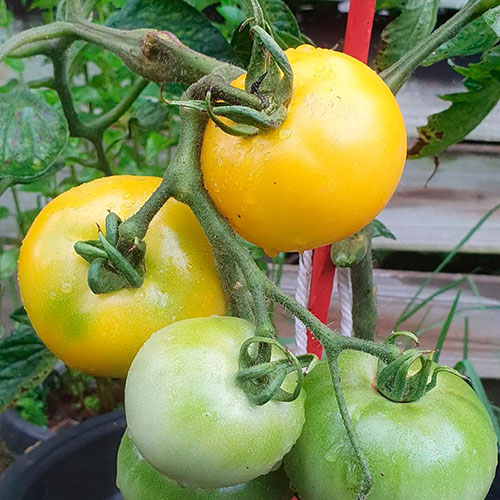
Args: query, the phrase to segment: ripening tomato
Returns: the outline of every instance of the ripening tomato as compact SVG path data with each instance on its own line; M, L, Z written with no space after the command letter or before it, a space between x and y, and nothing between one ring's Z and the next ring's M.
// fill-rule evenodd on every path
M155 217L146 236L146 274L143 286L137 289L125 289L97 295L92 293L87 283L88 263L73 250L76 241L97 239L96 222L104 228L104 221L109 209L124 219L136 212L162 180L154 177L114 176L92 181L65 192L49 203L37 217L22 244L19 261L19 284L23 302L34 329L50 350L71 367L94 375L124 377L136 353L151 333L177 320L226 312L224 297L218 278L210 246L194 215L187 206L171 198Z
M419 400L409 403L396 403L382 396L373 386L378 361L368 354L347 350L339 359L342 383L348 409L375 482L366 500L484 500L494 477L497 460L497 444L491 421L484 407L468 384L456 375L445 372L439 373L437 385ZM357 500L361 478L360 469L344 428L333 391L328 365L323 361L305 378L306 404L306 421L302 435L285 459L285 469L302 500Z
M285 51L294 72L294 86L286 120L279 129L249 137L236 137L226 134L211 121L206 128L201 156L205 185L220 212L227 218L237 233L249 241L263 248L270 256L282 251L303 251L340 240L367 225L384 207L391 197L400 179L406 158L406 133L402 116L394 96L379 76L365 64L340 52L305 45ZM232 82L235 87L244 88L245 74Z
M281 468L277 471L265 475L243 484L216 489L207 490L199 488L189 489L182 487L153 468L143 457L128 434L124 434L118 453L117 466L117 484L125 500L290 500L292 496L289 486L289 481Z
M185 487L218 488L244 483L273 470L299 437L304 421L304 393L292 402L271 401L261 406L252 403L236 380L239 364L240 347L246 339L255 335L255 326L240 318L212 316L208 318L190 319L175 323L153 334L139 351L130 368L125 387L125 408L130 436L144 457L154 468ZM289 391L296 378L296 374L290 374L283 386ZM278 359L283 353L276 353Z

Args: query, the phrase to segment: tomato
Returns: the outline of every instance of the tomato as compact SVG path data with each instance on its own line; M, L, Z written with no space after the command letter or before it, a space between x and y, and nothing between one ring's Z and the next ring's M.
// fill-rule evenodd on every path
M145 238L146 246L146 274L143 286L137 289L125 289L98 295L92 293L87 283L88 263L74 251L73 245L80 240L97 239L96 222L104 228L104 220L110 209L123 219L133 215L160 183L162 179L153 177L113 176L92 181L65 192L49 203L37 217L22 244L19 261L19 282L22 299L29 317L37 333L50 350L71 367L93 375L124 377L136 353L151 333L177 320L193 317L225 313L224 296L218 278L210 246L194 215L188 207L172 199L156 215Z
M494 476L497 459L497 445L491 422L484 407L467 383L454 374L442 372L438 375L437 386L416 402L408 403L395 403L385 398L371 386L376 373L376 359L364 353L349 351L340 356L340 371L348 409L374 479L374 486L367 500L484 500ZM361 477L359 466L348 440L337 406L326 361L321 363L306 378L306 422L302 435L286 459L285 465L286 471L303 500L357 500Z
M169 479L149 465L144 459L130 437L126 433L123 438L119 449L118 456L117 484L125 500L275 500L290 500L292 496L289 486L289 481L282 469L257 478L247 483L229 487L209 490L197 489L187 489L180 486L174 481Z
M402 116L393 94L377 74L366 65L347 55L330 50L305 45L285 51L294 72L294 88L286 120L279 129L250 137L236 137L226 134L211 121L206 128L201 156L205 185L220 212L227 218L237 233L249 241L261 247L271 256L283 251L303 251L340 240L367 225L386 205L398 184L406 158L406 134ZM232 82L235 87L244 88L245 74Z
M292 402L271 401L261 406L253 405L235 380L239 367L239 353L241 344L248 338L255 335L255 325L238 318L213 316L209 318L190 319L175 323L153 334L141 349L132 363L127 379L125 393L125 407L130 435L146 460L159 471L185 487L219 488L247 482L274 469L300 435L304 420L304 394ZM297 375L290 374L285 383L292 384Z

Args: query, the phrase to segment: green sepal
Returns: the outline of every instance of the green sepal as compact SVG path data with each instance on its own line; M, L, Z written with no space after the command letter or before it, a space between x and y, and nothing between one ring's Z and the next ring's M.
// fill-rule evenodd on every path
M107 255L102 246L98 240L89 240L87 241L79 241L74 245L74 249L76 253L86 260L87 262L92 263L94 259L98 258L102 258L106 259Z
M379 360L376 383L378 391L388 399L395 402L402 403L407 403L416 401L422 397L436 386L438 373L445 371L449 372L464 378L460 373L451 368L437 365L433 362L432 357L434 351L421 351L414 349L408 349L392 362L388 364L386 364ZM394 345L397 338L402 336L410 339L418 345L418 338L410 332L393 332L385 341L386 344ZM416 362L420 363L419 369L415 371L414 367Z
M101 231L99 229L98 235L104 250L107 254L109 259L120 273L126 278L129 287L137 288L141 286L144 280L144 277L140 275L132 265L115 247L111 245Z
M294 401L300 395L303 385L303 367L309 372L317 362L317 357L310 354L296 357L276 340L269 337L254 336L248 339L242 344L240 351L240 369L236 376L237 381L252 402L257 405L264 405L272 399L287 402ZM275 347L287 357L269 362L258 363L261 346L268 346ZM294 371L297 375L297 380L293 393L280 388L287 376Z
M105 220L106 235L105 236L107 241L112 245L116 247L118 240L119 233L118 232L118 228L122 221L115 213L109 212Z
M107 260L103 258L96 258L91 262L87 276L87 280L89 287L94 294L101 294L124 288L129 287L128 281L125 277L109 267L108 268Z

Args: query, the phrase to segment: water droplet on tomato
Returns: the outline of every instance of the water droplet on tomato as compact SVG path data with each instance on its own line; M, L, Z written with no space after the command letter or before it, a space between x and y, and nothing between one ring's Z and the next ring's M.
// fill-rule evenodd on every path
M292 131L289 129L282 129L279 133L279 137L284 140L286 140L290 138L292 134Z
M295 49L298 51L296 52L304 53L308 53L313 51L315 49L311 46L309 45L303 45Z
M68 294L72 292L72 288L73 288L72 284L69 282L63 282L61 286L62 291L64 294Z

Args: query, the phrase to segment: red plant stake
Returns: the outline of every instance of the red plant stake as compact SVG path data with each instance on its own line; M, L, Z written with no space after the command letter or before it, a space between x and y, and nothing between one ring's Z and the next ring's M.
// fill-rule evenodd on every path
M344 52L366 63L370 44L376 0L351 0L348 17L344 48ZM325 324L327 320L335 273L335 268L330 257L330 246L326 246L314 250L313 258L309 301L307 306L313 314ZM309 330L307 336L307 350L321 357L322 347Z

